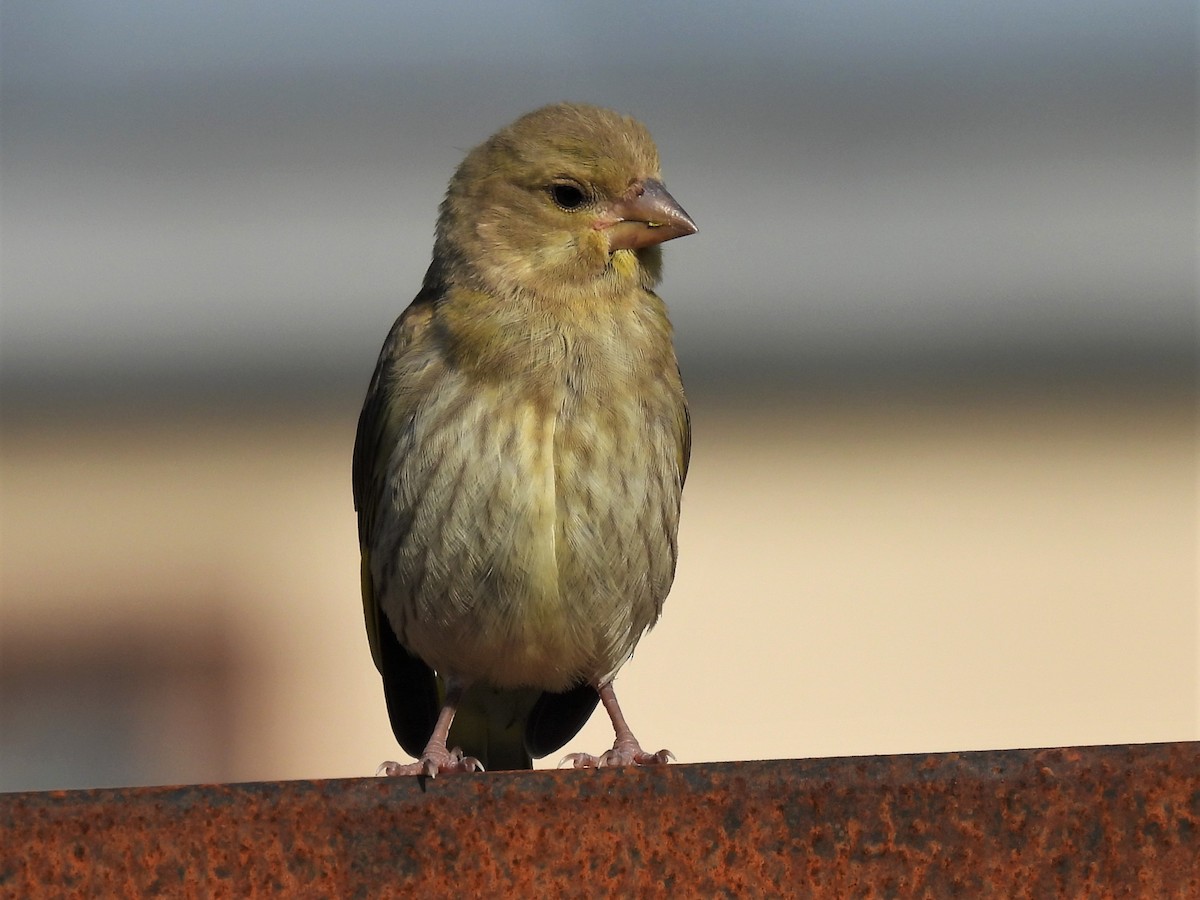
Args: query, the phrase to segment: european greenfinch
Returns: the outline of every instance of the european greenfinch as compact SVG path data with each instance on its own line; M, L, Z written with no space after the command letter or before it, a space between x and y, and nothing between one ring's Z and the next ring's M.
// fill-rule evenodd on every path
M614 746L600 755L572 754L563 760L578 767L664 763L671 754L644 752L623 718L613 688L613 678L660 613L675 574L680 501L690 457L690 421L664 302L652 290L661 277L661 242L696 232L695 224L663 186L656 147L642 123L608 109L560 103L526 114L471 151L456 171L439 212L432 262L417 297L398 319L384 342L359 420L353 462L365 623L396 739L418 762L381 766L390 775L524 768L570 741L601 700L616 730Z

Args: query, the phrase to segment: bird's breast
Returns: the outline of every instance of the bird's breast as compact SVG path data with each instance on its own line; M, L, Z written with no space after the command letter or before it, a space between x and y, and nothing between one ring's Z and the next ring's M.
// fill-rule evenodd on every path
M503 382L473 383L451 373L413 422L413 446L400 457L400 505L412 508L412 524L391 557L398 562L394 606L406 605L402 640L438 670L451 670L504 687L526 685L560 690L583 678L598 680L609 676L627 659L640 635L656 619L673 577L680 487L677 438L671 426L682 400L675 383L637 364L637 353L580 335L564 335L528 358L540 361L521 378Z

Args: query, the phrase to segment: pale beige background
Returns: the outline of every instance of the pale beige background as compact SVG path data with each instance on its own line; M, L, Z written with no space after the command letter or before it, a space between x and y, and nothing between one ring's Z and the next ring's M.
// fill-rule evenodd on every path
M1188 391L1098 390L1085 385L1070 390L862 395L733 404L698 397L693 467L685 498L680 568L663 618L618 680L619 693L638 735L693 761L1195 739L1199 737L1195 407ZM141 763L134 781L238 780L366 775L396 751L363 635L348 471L354 411L340 416L272 420L268 417L42 422L5 429L3 449L3 636L9 663L16 646L87 657L89 646L130 647L150 681L194 640L219 647L209 689L175 673L171 684L128 684ZM73 744L68 721L54 750L60 784L86 783L93 748ZM596 750L612 740L606 721L597 715L571 747Z

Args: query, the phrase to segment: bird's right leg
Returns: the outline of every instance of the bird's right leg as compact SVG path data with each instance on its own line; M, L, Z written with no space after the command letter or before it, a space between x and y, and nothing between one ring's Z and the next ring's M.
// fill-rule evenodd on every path
M468 686L466 682L448 678L446 684L446 694L436 724L419 760L408 765L390 761L381 764L376 775L391 776L422 775L432 778L445 773L484 771L484 767L477 758L464 756L459 748L449 749L446 742L458 706Z
M654 753L643 750L627 723L617 701L611 680L597 688L600 700L609 715L615 731L615 740L612 748L599 756L583 753L570 753L559 762L559 767L590 768L633 765L642 766L665 764L675 759L674 754L664 748Z

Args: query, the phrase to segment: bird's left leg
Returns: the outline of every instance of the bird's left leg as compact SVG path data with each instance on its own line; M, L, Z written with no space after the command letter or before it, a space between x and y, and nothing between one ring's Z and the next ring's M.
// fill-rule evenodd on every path
M573 753L566 756L559 762L559 768L568 765L577 768L587 768L632 765L640 766L664 764L675 759L671 752L665 749L652 753L644 751L626 722L615 695L611 680L596 689L614 727L615 739L613 747L597 757L586 753Z
M434 728L419 760L409 764L386 762L380 766L377 774L387 776L422 775L432 778L444 773L484 771L484 767L477 758L464 756L460 748L448 749L447 744L450 729L457 709L468 686L466 682L447 678L445 697Z

